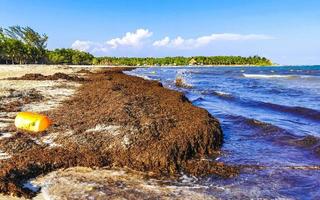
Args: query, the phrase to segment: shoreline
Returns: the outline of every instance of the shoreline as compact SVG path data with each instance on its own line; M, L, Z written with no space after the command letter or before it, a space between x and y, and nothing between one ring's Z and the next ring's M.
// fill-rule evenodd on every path
M0 64L0 68L6 68L10 66L15 67L23 67L21 68L28 67L36 68L41 67L48 67L69 68L98 68L96 69L103 68L159 68L182 68L191 67L189 68L196 67L200 68L202 67L206 68L215 67L231 67L229 68L238 67L253 67L257 68L262 67L303 67L305 66L316 67L320 66L320 64L306 65L270 65L266 66L256 65L182 65L176 66L172 65L158 66L153 65L151 66L139 66L111 65L68 65L70 64L63 65L51 64L53 65L47 64L21 64L23 65L17 64L7 64L9 65L4 64Z
M4 64L0 64L0 67L6 67L10 66L19 67L59 67L66 68L64 67L76 68L154 68L158 67L163 68L171 68L190 67L278 67L291 66L289 65L273 65L269 66L253 65L175 65L169 65L159 66L155 65L139 66L132 66L118 65L120 66L114 65L68 65L70 64L63 65L51 64L53 65L47 64L21 64L23 65L17 64L12 64L14 65L8 64L9 65ZM318 65L313 65L316 66Z
M232 177L238 173L238 168L227 166L222 163L210 161L202 158L211 158L218 154L222 141L222 133L218 121L205 110L194 106L181 93L164 88L159 82L146 80L125 74L121 72L130 68L106 68L98 72L82 71L85 78L72 96L65 100L56 108L46 112L54 121L54 125L43 135L33 136L23 132L16 132L11 126L12 137L2 139L0 147L13 151L10 159L0 161L2 165L0 179L7 181L0 183L1 192L7 194L13 193L19 196L33 197L36 193L22 187L26 181L59 169L77 166L90 167L127 167L150 174L154 177L176 177L181 171L192 175L201 176L207 174L214 174L224 177ZM24 76L16 79L40 82L47 77L42 77L38 80L39 76ZM50 137L54 146L41 143L31 142L31 140L40 140L44 137ZM19 147L25 143L29 144L26 149ZM37 163L31 169L29 163ZM12 143L17 145L8 147ZM8 179L3 177L14 177Z
M252 65L182 65L176 66L172 65L158 66L129 66L121 65L117 66L113 65L71 65L65 64L67 65L63 65L51 64L53 65L47 64L21 64L23 65L18 64L14 64L14 65L10 64L6 65L7 64L0 64L0 68L6 68L10 66L15 67L19 67L23 68L28 67L36 68L43 67L66 68L64 69L71 68L98 68L96 69L103 68L182 68L191 67L189 68L196 67L201 68L201 67L205 68L209 68L211 67L213 68L218 67L216 68L223 67L228 67L232 68L237 67L245 67L243 68L249 67L253 67L257 68L262 67L276 67L274 68L281 67L303 67L305 66L316 67L320 66L320 65L272 65L268 66Z

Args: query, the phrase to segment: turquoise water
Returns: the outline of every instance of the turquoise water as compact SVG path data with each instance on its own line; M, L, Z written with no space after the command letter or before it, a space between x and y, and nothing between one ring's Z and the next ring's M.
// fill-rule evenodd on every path
M224 134L224 142L221 156L217 159L229 164L242 165L263 166L264 169L257 170L252 168L244 169L238 177L226 180L211 176L198 180L197 183L206 187L206 193L222 199L252 199L261 198L274 199L278 198L291 199L320 199L320 170L316 169L320 164L320 66L288 66L286 67L215 67L149 68L139 68L127 73L148 79L159 80L165 87L183 92L194 105L204 108L220 120ZM180 78L187 87L183 88L174 86L176 78ZM306 143L300 142L307 139L312 142Z

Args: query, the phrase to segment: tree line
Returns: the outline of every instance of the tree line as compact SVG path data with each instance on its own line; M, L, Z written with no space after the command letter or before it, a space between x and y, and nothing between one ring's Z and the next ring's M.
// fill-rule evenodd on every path
M44 63L46 52L46 48L48 36L44 34L42 35L33 30L32 28L28 27L13 26L8 28L4 29L0 27L0 63L22 64L39 63Z
M12 26L7 28L0 28L0 64L63 64L86 65L91 65L93 60L94 56L88 53L75 50L71 49L56 49L52 51L48 50L47 47L48 36L45 34L41 34L29 27Z
M156 58L152 57L142 58L137 58L115 57L103 57L95 58L94 64L107 65L112 65L141 66L168 66L172 65L175 66L198 65L248 65L265 66L272 65L271 61L264 57L256 56L249 57L233 56L195 56L193 57L172 57Z
M205 56L183 57L165 57L161 58L149 57L144 58L126 57L95 57L89 53L71 49L62 49L48 50L47 47L48 36L45 34L41 34L29 27L13 26L6 28L0 28L0 64L51 64L86 65L112 65L119 66L123 65L128 66L168 66L172 65L176 66L195 65L252 65L263 66L272 65L272 62L268 58L257 56L248 57L234 56Z

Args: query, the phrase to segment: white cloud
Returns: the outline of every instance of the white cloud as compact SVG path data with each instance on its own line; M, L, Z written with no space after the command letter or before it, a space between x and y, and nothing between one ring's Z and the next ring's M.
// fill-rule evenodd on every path
M106 44L111 46L111 48L116 48L120 46L130 46L135 47L140 46L143 40L151 36L153 34L147 29L139 29L134 32L135 33L127 32L122 38L118 38L112 39L106 42Z
M93 42L89 41L84 41L76 40L72 45L71 47L74 49L82 51L89 51L94 44Z
M107 47L109 46L103 44L90 41L86 41L76 40L71 46L72 49L74 49L86 52L94 53L101 52L105 53L109 51L110 47Z
M124 36L112 39L101 43L89 41L85 41L77 40L72 44L72 48L75 49L92 53L105 55L107 53L110 55L116 54L120 52L133 52L137 53L136 51L136 47L147 47L145 48L151 50L152 46L155 50L158 48L169 48L179 50L188 50L195 49L211 45L212 44L217 41L235 41L258 40L262 40L273 39L270 36L261 34L240 34L228 33L214 34L202 36L195 38L188 38L186 39L180 36L172 39L167 36L160 40L152 41L146 40L151 37L153 33L146 29L138 29L133 32L127 32Z
M258 34L250 34L246 35L227 33L224 33L220 34L214 34L207 36L203 36L196 38L185 39L181 37L180 36L174 39L170 40L168 36L163 39L158 41L153 42L153 46L162 47L167 47L185 49L192 49L201 47L206 46L214 42L215 41L234 41L255 40L261 40L272 39L272 37L266 35Z
M161 40L155 41L153 44L153 46L157 47L161 47L166 46L169 44L170 40L170 38L168 37L166 37Z
M86 41L76 40L71 46L72 48L77 50L90 52L93 53L104 53L108 52L113 49L117 49L117 48L122 46L133 47L137 47L142 46L144 40L152 35L152 31L151 33L148 29L138 29L134 32L129 32L125 34L122 38L115 38L110 40L103 43L98 43L90 41Z
M183 38L179 36L179 37L176 38L171 41L171 45L175 47L181 46L182 45L186 42Z

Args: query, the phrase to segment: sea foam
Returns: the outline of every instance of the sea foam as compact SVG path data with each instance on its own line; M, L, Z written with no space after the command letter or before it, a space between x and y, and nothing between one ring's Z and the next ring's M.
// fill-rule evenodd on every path
M299 78L299 76L295 75L277 75L261 74L247 74L243 73L242 75L245 77L250 78Z

